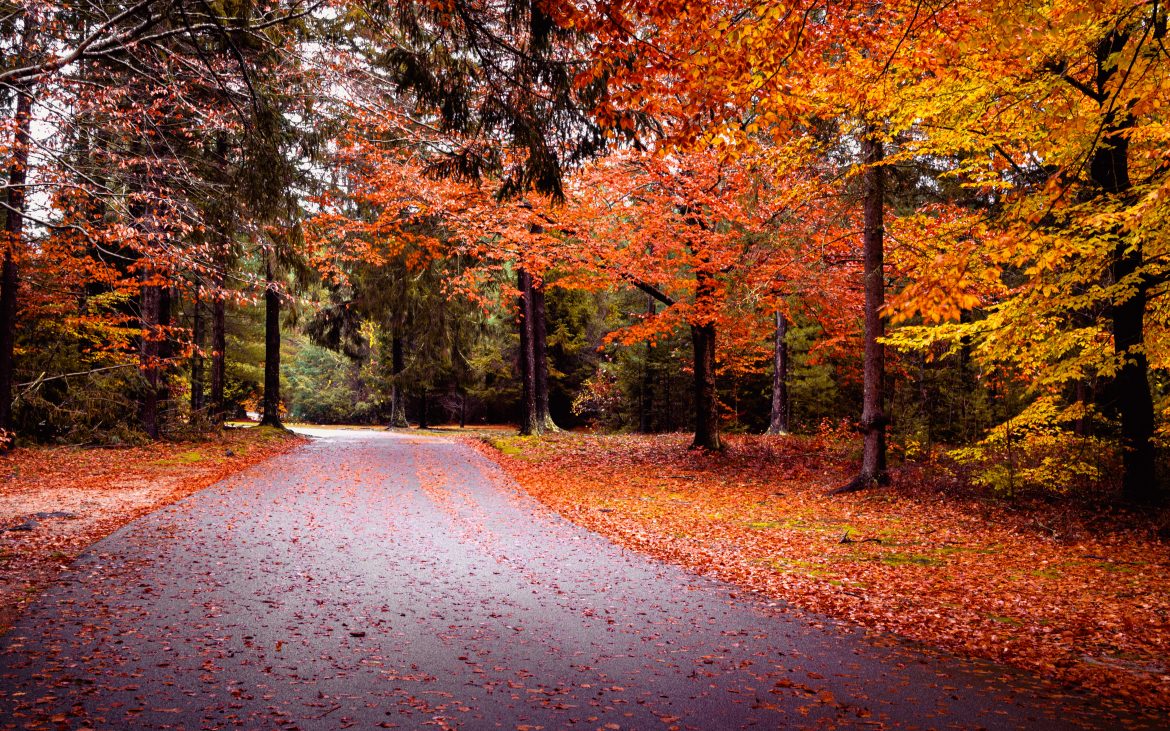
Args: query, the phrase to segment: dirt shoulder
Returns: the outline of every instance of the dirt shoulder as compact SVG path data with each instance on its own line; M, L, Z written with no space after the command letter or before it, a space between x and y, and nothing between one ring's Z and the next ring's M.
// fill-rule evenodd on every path
M224 478L300 445L306 440L285 432L260 428L227 430L207 441L156 444L131 448L34 447L17 449L0 458L0 633L10 627L18 614L86 548L136 518L177 501Z
M684 436L604 436L561 434L543 438L467 438L540 501L566 517L623 545L809 609L962 654L995 659L1151 709L1170 709L1170 546L1158 536L1159 516L1116 516L1069 511L1058 504L1029 508L949 493L904 474L890 487L832 498L825 493L851 478L851 465L816 440L791 437L734 437L725 456L689 452Z

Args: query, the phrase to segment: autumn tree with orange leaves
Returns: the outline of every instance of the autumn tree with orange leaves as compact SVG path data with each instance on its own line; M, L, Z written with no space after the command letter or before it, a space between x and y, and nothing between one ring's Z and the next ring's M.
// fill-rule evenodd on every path
M836 221L823 215L832 205L818 179L790 176L782 188L755 159L722 160L714 153L680 156L645 153L608 157L572 179L570 199L562 214L570 240L557 252L573 283L636 287L664 306L663 310L613 336L623 342L651 341L680 326L688 328L692 342L695 415L694 448L720 450L717 374L721 367L735 365L736 359L759 351L760 335L777 311L791 317L790 307L815 312L814 302L843 308L852 298L840 275L849 268L833 265L840 253ZM745 315L756 327L745 327Z
M195 287L217 299L225 296L226 273L217 273L215 249L225 242L208 232L216 228L207 211L243 190L227 191L225 168L270 146L279 113L273 109L272 74L284 31L310 8L297 4L248 9L145 0L116 7L74 9L47 4L20 4L5 17L6 35L17 44L0 73L0 82L13 104L5 144L12 158L7 183L5 266L0 308L0 426L11 429L13 379L20 311L21 264L43 277L82 285L80 312L66 317L64 333L104 316L114 340L98 334L99 353L116 354L114 364L54 378L80 378L126 366L130 348L136 349L141 380L128 382L138 401L142 428L152 438L161 433L164 405L171 397L171 375L179 370L188 339L174 318L180 291ZM248 230L260 233L283 184L270 177L249 194ZM131 318L137 319L138 335L130 342L118 341ZM278 168L271 157L261 169L272 175ZM97 364L81 347L83 364ZM35 379L22 394L42 387ZM83 343L93 336L77 330Z
M281 413L279 339L290 304L310 309L303 322L370 343L361 318L377 318L387 337L389 423L403 425L408 365L407 311L423 371L458 374L456 392L475 379L465 337L486 323L512 323L513 334L476 345L514 358L515 375L496 391L519 397L514 415L526 434L554 428L548 384L562 378L548 353L572 326L590 331L574 351L641 347L686 332L675 368L694 382L684 410L694 419L694 446L718 451L723 418L741 407L723 383L754 382L752 411L776 434L812 426L788 424L790 327L815 326L819 344L853 356L817 386L839 394L830 414L860 431L861 460L849 491L881 483L917 433L988 488L1011 494L1019 483L1065 490L1077 480L1102 483L1116 459L1126 500L1155 501L1164 495L1157 447L1165 429L1163 253L1167 180L1165 8L1136 0L1026 8L996 0L959 4L602 0L568 5L537 0L307 4L219 8L146 0L81 18L52 5L23 4L4 20L6 262L0 296L0 427L14 426L8 392L23 378L30 398L51 393L20 366L21 341L58 316L77 345L69 367L38 369L61 382L111 366L131 374L144 432L156 435L177 394L189 389L192 414L223 415L226 309L229 300L267 300L266 417ZM634 291L654 303L565 321L564 302L629 298ZM77 309L66 296L16 286L28 275L86 293ZM962 429L947 428L950 398L974 415ZM425 400L443 387L420 379L411 386ZM1061 464L1057 456L1074 450L1094 457ZM932 370L945 398L927 399Z

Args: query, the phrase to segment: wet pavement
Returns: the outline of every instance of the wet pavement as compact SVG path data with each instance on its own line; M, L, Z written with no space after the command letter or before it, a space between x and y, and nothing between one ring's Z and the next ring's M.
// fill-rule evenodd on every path
M959 660L801 611L627 551L546 511L507 482L494 465L457 440L393 432L313 429L314 443L240 474L165 510L138 520L91 548L0 641L0 728L189 729L587 729L886 728L1039 729L1153 727L1152 722L1124 719L1043 681L992 664Z

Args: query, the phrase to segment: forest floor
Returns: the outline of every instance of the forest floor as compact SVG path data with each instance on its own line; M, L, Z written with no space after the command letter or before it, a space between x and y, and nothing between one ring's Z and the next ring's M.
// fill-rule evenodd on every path
M18 448L0 457L0 634L11 626L18 614L86 548L136 518L164 507L235 473L303 443L303 438L268 428L236 428L204 441L161 443L127 448L43 447Z
M812 437L731 437L725 454L690 452L685 435L609 436L562 433L539 439L488 434L468 438L536 498L567 518L625 546L808 609L966 655L993 659L1150 708L1170 709L1170 545L1164 540L1166 513L1138 515L1049 504L1012 503L940 486L907 468L896 471L892 486L832 498L826 493L848 481L856 467L838 447Z

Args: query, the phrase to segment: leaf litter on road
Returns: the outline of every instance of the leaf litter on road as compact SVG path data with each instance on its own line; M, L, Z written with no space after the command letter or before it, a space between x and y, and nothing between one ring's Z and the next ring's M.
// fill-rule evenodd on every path
M294 448L305 440L290 434L268 429L229 429L208 441L161 443L138 447L104 449L69 447L41 447L19 448L0 456L0 632L6 629L47 583L55 580L84 549L134 519L175 502L234 473Z

